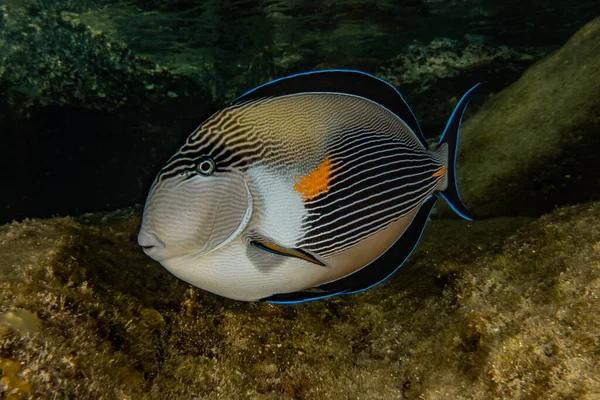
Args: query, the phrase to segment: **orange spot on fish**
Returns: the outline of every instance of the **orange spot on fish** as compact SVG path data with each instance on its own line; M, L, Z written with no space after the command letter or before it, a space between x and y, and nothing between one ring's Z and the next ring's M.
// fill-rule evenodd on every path
M443 175L446 171L446 167L442 167L431 175L434 177L438 177Z
M321 163L307 174L302 176L296 176L295 179L294 190L301 195L303 201L308 201L312 200L321 194L328 192L330 188L329 184L331 180L333 164L328 154Z

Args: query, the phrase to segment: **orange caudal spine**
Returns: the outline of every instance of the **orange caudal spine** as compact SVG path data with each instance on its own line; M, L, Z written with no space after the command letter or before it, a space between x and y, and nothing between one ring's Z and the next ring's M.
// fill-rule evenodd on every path
M334 165L328 154L321 163L315 168L305 175L295 177L294 190L301 195L303 201L310 201L322 194L327 193L330 189L329 185L332 177L332 172Z
M446 171L446 167L442 167L431 175L434 177L438 177L443 175Z

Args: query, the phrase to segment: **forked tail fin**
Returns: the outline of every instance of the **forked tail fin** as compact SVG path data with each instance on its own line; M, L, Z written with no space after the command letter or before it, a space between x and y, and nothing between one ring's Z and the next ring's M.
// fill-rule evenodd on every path
M456 162L458 142L463 114L474 91L480 84L480 82L465 93L458 103L449 119L443 134L438 144L438 147L444 144L448 145L448 162L447 185L446 189L438 193L446 200L449 205L457 214L466 219L471 220L474 218L460 198L457 185L456 174Z

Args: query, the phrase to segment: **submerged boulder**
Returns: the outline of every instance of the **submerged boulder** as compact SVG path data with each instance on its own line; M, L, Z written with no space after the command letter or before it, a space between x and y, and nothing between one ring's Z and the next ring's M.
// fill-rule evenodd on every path
M582 28L558 51L529 68L519 80L490 99L484 107L466 121L462 130L458 167L458 180L462 197L478 217L506 215L537 215L550 211L558 205L600 199L600 168L596 158L600 151L600 113L600 16Z
M142 253L135 242L140 210L130 210L115 214L24 221L0 227L0 366L6 365L0 385L0 393L24 399L58 397L84 399L244 398L275 399L366 398L592 398L599 395L597 333L600 328L600 202L562 208L535 221L521 218L499 218L470 224L464 221L440 220L431 222L416 253L394 277L365 293L290 306L238 302L213 295L179 281Z
M395 57L383 64L376 74L400 89L417 117L426 137L440 136L460 96L478 82L486 82L485 89L476 91L469 107L470 113L483 103L486 93L500 91L516 80L534 61L542 57L549 50L543 51L538 48L512 48L505 45L490 46L480 37L468 36L463 40L453 40L446 38L436 38L427 43L413 43L406 47Z
M156 171L152 166L160 166L211 106L211 100L208 88L213 82L206 79L203 85L186 77L175 74L145 57L138 55L122 41L111 38L102 31L85 24L74 10L85 7L66 2L27 0L20 1L10 0L0 5L0 126L3 141L0 147L0 176L10 184L3 194L0 221L61 214L80 214L86 211L121 208L143 200Z

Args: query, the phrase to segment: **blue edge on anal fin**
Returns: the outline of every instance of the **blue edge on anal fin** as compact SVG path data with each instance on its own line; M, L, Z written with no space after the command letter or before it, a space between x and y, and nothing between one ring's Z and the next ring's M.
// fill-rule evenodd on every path
M323 292L299 292L278 294L262 299L264 301L277 304L294 304L332 297L337 295L358 293L369 289L384 281L398 270L413 252L424 230L428 218L438 198L437 194L433 194L423 203L406 230L399 239L378 258L363 268L341 279L317 287Z

